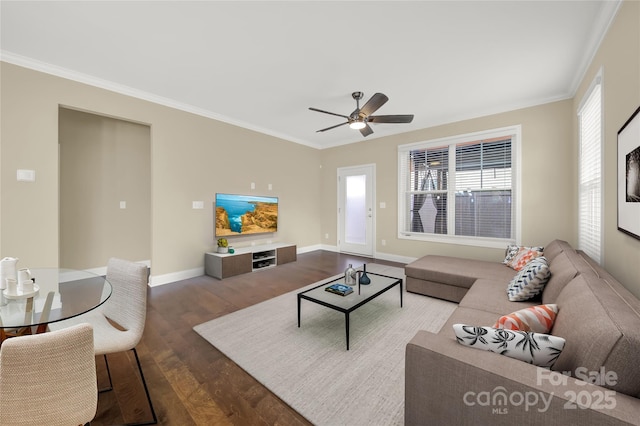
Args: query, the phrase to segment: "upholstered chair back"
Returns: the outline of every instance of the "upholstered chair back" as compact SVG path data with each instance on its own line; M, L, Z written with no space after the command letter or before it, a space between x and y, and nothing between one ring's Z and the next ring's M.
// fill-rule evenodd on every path
M142 264L116 258L112 258L108 260L106 278L112 286L112 295L101 308L103 315L115 322L127 331L129 341L125 350L135 347L141 339L144 329L146 317L148 272L147 266Z
M5 340L0 349L0 426L34 425L63 426L84 424L89 422L94 418L97 407L97 393L93 330L91 325L84 323L60 330L41 334L16 337Z

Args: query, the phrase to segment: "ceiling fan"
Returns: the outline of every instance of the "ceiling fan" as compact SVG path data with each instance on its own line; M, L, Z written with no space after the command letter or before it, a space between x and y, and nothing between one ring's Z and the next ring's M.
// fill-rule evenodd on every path
M310 110L346 118L347 121L330 127L319 130L316 132L323 132L329 130L348 124L351 128L360 130L361 134L365 137L373 133L369 123L410 123L413 119L414 115L379 115L377 116L371 115L389 100L387 96L381 93L376 93L360 108L359 102L364 96L363 92L352 92L353 99L356 100L357 107L349 116L326 111L311 107Z

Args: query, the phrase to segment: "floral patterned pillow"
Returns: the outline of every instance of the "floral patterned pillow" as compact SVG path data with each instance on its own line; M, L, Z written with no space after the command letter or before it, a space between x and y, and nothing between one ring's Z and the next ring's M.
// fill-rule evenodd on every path
M564 348L565 342L563 338L546 334L493 328L494 327L479 327L461 324L454 324L453 327L458 343L478 349L490 351L545 368L551 368Z

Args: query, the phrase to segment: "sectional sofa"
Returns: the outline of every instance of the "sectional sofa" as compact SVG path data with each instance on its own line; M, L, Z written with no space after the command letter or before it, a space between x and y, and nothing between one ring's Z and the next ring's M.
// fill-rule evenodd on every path
M640 301L628 291L610 274L582 252L574 250L566 241L554 240L542 250L548 262L550 277L541 294L531 300L515 302L508 299L506 287L517 272L500 262L490 262L428 255L405 266L407 291L458 302L457 308L438 334L420 330L406 346L405 395L405 425L480 424L573 424L606 425L640 424ZM555 304L558 311L549 334L564 339L564 346L551 368L545 368L489 350L481 350L461 344L453 329L455 324L463 324L474 330L482 330L474 327L493 327L501 316L540 304ZM484 338L490 344L488 334Z

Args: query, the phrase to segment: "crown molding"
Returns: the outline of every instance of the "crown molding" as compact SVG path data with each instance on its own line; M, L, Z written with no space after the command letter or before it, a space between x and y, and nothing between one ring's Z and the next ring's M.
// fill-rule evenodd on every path
M251 124L241 120L237 120L214 112L168 98L160 96L124 85L116 83L93 76L16 54L5 50L0 50L0 57L1 61L62 78L146 101L171 108L212 119L266 135L318 149L323 149L318 145L289 135Z
M590 37L586 44L583 57L578 67L573 80L570 86L571 97L575 97L580 84L584 79L589 68L593 62L602 42L608 33L611 26L624 0L612 0L603 2L599 13L590 33Z

